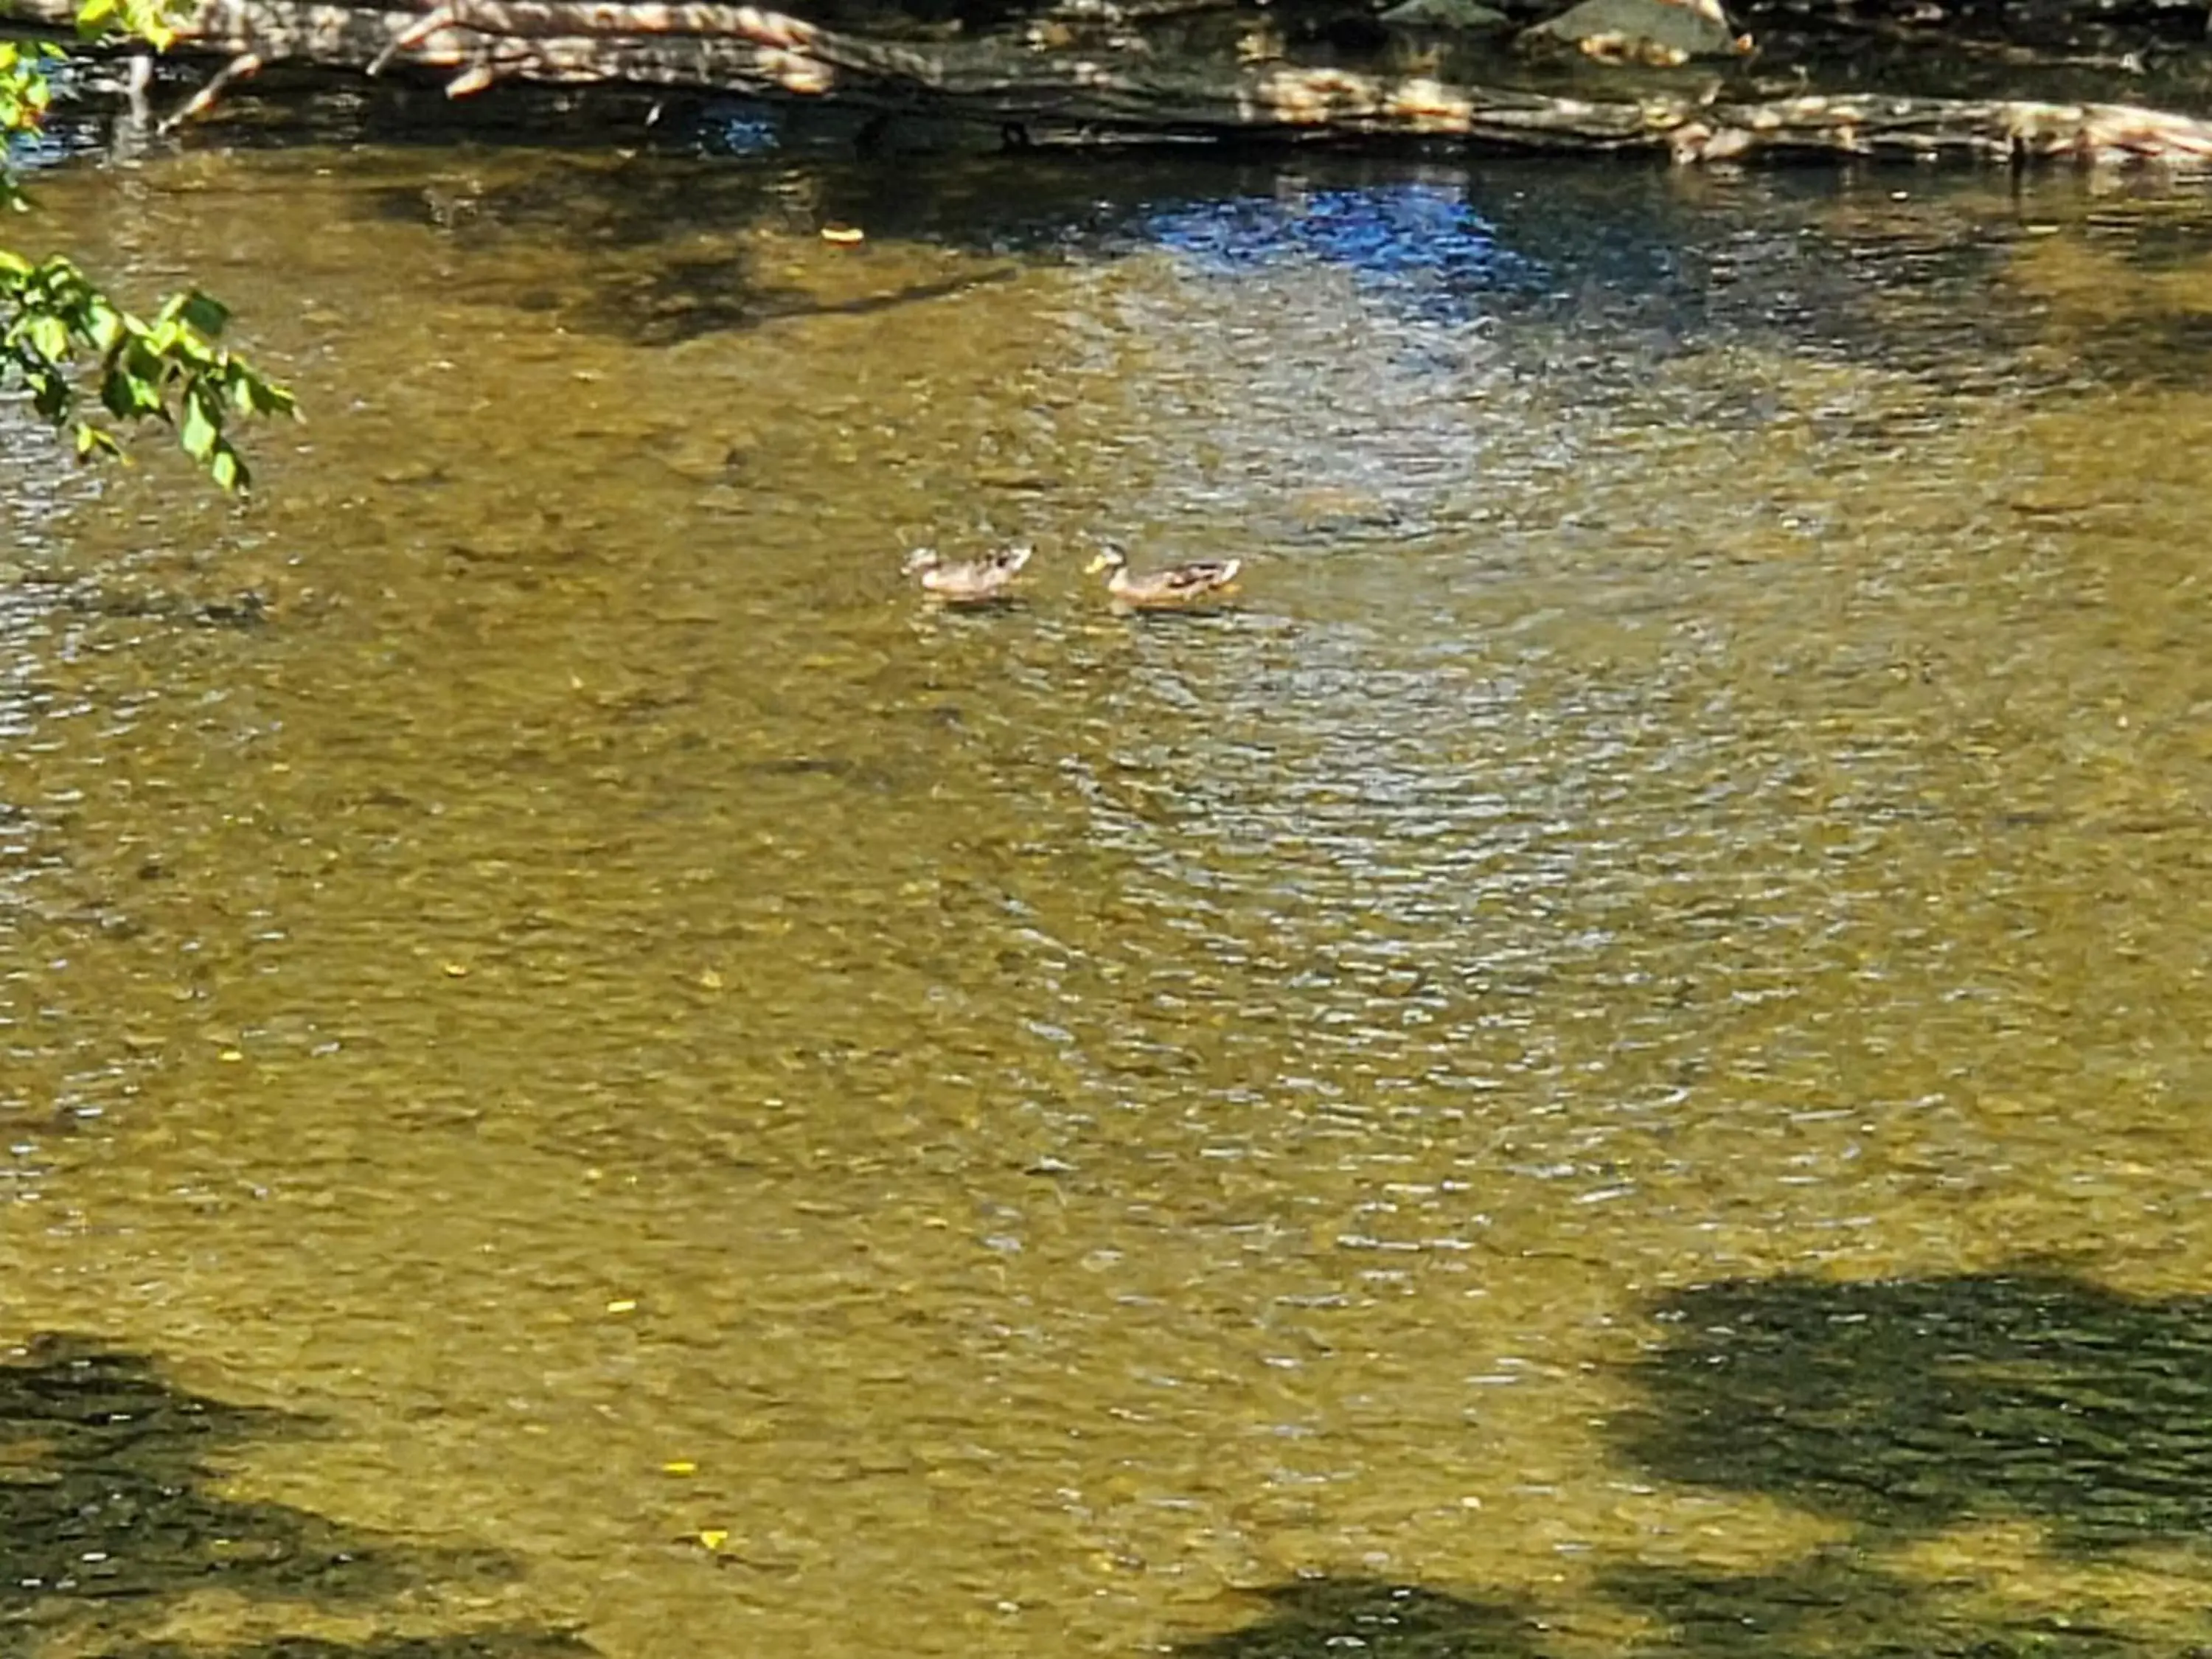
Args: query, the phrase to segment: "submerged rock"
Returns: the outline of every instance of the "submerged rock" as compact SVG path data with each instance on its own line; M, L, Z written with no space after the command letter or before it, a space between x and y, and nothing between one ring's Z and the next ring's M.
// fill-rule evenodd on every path
M1506 14L1476 0L1403 0L1378 14L1376 21L1389 27L1468 33L1489 32L1513 27L1513 21Z
M1738 56L1750 50L1750 37L1736 35L1717 0L1582 0L1558 16L1522 31L1516 43L1531 50L1572 50L1601 61L1669 66L1694 59Z

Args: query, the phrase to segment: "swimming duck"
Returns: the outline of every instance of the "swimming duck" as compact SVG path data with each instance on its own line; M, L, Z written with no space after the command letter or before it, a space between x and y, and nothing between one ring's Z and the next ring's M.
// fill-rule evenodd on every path
M972 561L949 562L933 548L923 547L908 553L902 565L902 573L918 577L925 593L948 604L981 604L1006 599L1008 588L1034 554L1029 544L1017 544L991 552Z
M1126 554L1120 547L1109 544L1088 563L1086 574L1109 571L1108 590L1117 605L1128 607L1157 608L1179 605L1229 592L1241 568L1241 560L1195 561L1137 575L1128 574Z

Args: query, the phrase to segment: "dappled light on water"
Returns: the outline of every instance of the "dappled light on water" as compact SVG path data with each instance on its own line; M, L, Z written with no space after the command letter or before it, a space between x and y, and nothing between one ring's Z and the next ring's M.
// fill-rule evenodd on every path
M232 302L312 422L255 435L263 496L246 513L194 495L166 517L136 477L18 486L0 615L0 1613L57 1653L1182 1653L1199 1659L1778 1653L2182 1654L2200 1643L2212 1448L2204 1423L2206 816L2212 798L2199 466L2212 401L2135 350L2138 320L2186 313L2212 221L2171 200L2000 184L1239 163L807 160L761 142L716 159L331 148L185 155L44 181L100 267L151 289L179 262ZM1085 562L1111 538L1136 568L1240 557L1243 592L1205 615L1118 617ZM1013 604L972 615L926 606L898 562L924 539L957 559L1017 537L1039 548Z
M1354 272L1364 286L1404 295L1414 307L1449 318L1463 318L1478 309L1481 295L1540 288L1548 273L1539 264L1501 245L1495 230L1474 213L1462 180L1344 190L1305 191L1292 178L1280 194L1266 198L1234 196L1170 208L1147 216L1139 228L1143 238L1191 258L1202 268L1232 275L1286 262L1343 267Z

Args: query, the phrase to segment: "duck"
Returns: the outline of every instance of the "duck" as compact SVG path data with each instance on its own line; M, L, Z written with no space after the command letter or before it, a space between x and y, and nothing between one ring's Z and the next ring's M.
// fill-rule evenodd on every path
M1034 548L1025 544L1008 546L969 561L948 562L933 547L921 547L908 553L902 567L903 574L918 576L924 593L944 603L957 605L986 604L1007 599L1007 591L1033 555Z
M1126 553L1117 545L1109 544L1087 564L1086 574L1109 571L1108 591L1119 607L1163 608L1185 605L1230 592L1241 569L1242 561L1237 559L1194 561L1136 575L1129 574Z

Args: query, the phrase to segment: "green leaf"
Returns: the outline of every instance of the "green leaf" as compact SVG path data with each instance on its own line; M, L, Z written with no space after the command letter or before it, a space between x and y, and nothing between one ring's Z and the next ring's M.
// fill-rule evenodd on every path
M149 335L134 332L128 335L118 358L118 367L131 378L150 385L158 385L165 378L166 368L163 356Z
M211 416L196 386L185 397L180 442L186 453L204 464L210 461L220 436L219 422Z
M301 414L294 395L283 387L273 384L254 374L248 380L256 413L264 416L289 415L299 418Z
M49 313L33 314L25 321L24 335L32 349L50 363L60 363L69 356L70 338L67 327L61 319Z
M96 453L120 458L123 453L120 444L113 434L88 422L79 422L76 429L76 449L80 459L88 459Z
M210 296L194 289L187 295L185 306L181 314L184 320L210 340L219 337L226 328L231 316L229 309Z
M105 355L112 353L124 337L125 319L118 310L103 300L95 301L88 307L83 322L84 331L96 349Z
M101 379L100 393L102 405L118 418L132 420L161 414L162 404L158 388L117 367L109 370Z
M181 324L211 340L220 336L230 319L228 309L208 295L194 289L173 296L164 302L156 316L157 325Z
M70 390L68 380L55 370L26 366L20 369L25 384L31 392L33 407L49 422L58 424L67 415L71 401Z
M218 487L227 492L234 493L243 489L247 482L246 470L236 453L229 445L224 443L215 453L210 465L212 477Z

